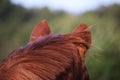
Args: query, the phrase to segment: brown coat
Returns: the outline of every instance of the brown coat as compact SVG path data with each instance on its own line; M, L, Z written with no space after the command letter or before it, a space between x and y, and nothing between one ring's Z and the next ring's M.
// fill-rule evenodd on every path
M30 42L25 46L13 51L12 53L2 61L1 60L0 67L0 80L89 80L89 76L84 64L85 60L84 58L85 56L86 51L88 50L91 44L91 35L89 30L85 24L82 24L76 28L73 32L69 34L59 35L55 35L51 34L50 28L48 26L45 20L44 20L36 26L33 31L30 40Z

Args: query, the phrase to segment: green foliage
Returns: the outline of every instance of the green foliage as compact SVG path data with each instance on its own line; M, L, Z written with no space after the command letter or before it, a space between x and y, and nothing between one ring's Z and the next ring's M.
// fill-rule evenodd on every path
M0 59L2 59L7 55L13 50L21 46L23 46L29 42L29 37L34 26L38 23L43 19L46 19L50 25L51 28L54 33L67 33L72 31L75 27L79 25L79 23L84 23L88 24L89 27L94 26L91 28L92 36L92 45L96 47L101 48L101 50L97 49L98 48L91 47L91 48L87 55L86 54L87 62L86 60L87 67L91 77L91 80L119 80L120 78L119 76L120 72L120 63L119 65L120 59L120 33L120 5L112 5L108 7L104 7L104 6L94 11L90 11L81 15L70 15L62 11L50 11L47 7L40 9L35 9L27 10L20 6L11 4L10 1L6 0L1 0L0 3L0 38L1 36L0 41Z

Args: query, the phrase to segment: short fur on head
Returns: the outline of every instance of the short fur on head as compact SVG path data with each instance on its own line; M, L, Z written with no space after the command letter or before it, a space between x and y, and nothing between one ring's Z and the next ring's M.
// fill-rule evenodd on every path
M87 26L88 25L83 24L79 25L72 33L60 35L56 35L52 34L50 29L46 21L47 20L42 20L33 30L30 38L30 42L27 45L23 47L13 51L9 56L0 63L0 80L89 80L89 76L84 63L85 63L85 55L86 51L90 48L91 42L91 35L90 31Z

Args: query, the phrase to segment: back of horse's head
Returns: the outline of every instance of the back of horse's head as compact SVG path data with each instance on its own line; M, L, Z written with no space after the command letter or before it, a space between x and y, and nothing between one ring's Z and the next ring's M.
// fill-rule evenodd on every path
M30 38L30 42L26 45L25 46L15 50L5 59L0 63L0 80L38 80L62 80L63 79L70 80L65 78L69 78L68 77L73 79L76 76L80 76L80 80L84 80L86 76L84 61L84 56L86 52L89 48L91 44L91 35L90 31L87 26L88 25L83 24L79 25L73 32L66 34L60 35L56 35L52 34L50 29L46 21L44 20L38 24L33 30Z

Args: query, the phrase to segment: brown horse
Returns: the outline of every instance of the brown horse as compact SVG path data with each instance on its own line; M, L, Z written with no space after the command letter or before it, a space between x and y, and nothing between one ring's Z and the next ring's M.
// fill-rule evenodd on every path
M1 60L0 67L0 80L89 80L89 76L85 66L85 59L84 59L86 51L88 50L91 44L91 35L90 31L86 25L84 24L79 25L72 33L61 35L56 35L52 34L48 25L46 21L44 20L38 24L34 29L31 36L30 41L26 46L20 48L15 50L2 61Z

